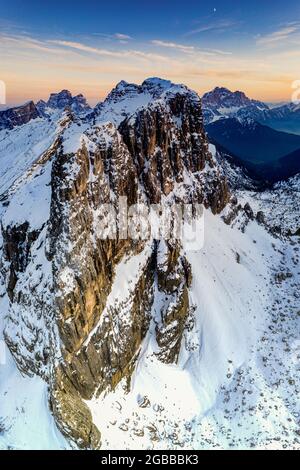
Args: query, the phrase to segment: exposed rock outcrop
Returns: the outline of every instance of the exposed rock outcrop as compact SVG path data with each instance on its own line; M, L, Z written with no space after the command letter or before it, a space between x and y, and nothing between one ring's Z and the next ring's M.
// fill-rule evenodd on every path
M161 243L157 255L157 283L158 291L165 296L156 325L156 332L157 342L160 349L157 356L164 362L171 363L177 361L182 343L182 337L191 308L188 291L192 281L192 275L191 268L187 260L181 253L181 248L179 244L173 245L169 243L165 244Z
M16 126L20 126L27 123L33 119L39 118L39 113L33 101L29 101L29 102L23 105L16 107L11 108L0 112L0 129L11 129Z

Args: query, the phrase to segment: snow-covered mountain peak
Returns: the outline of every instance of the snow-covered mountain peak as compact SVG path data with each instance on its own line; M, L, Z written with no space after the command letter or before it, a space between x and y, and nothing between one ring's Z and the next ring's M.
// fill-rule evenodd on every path
M111 90L110 95L115 93L116 92L121 93L122 91L127 92L128 92L129 88L135 88L138 86L133 84L132 84L124 80L120 80L122 81L118 82L116 86Z
M207 124L222 118L232 117L236 117L241 119L249 117L254 118L254 119L263 112L269 109L265 103L247 97L243 91L237 91L233 92L226 88L222 87L216 87L215 89L204 94L202 98L203 112L206 124Z
M170 99L177 95L185 95L196 102L200 103L200 98L196 93L184 85L180 84L175 84L170 81L154 77L147 79L140 85L129 83L125 81L119 82L108 95L104 101L99 103L95 108L96 122L109 121L114 123L118 126L122 121L140 110L159 103L163 104L167 106Z
M55 93L51 93L49 98L47 104L50 108L56 108L60 109L64 108L70 104L72 100L72 96L69 90L62 90L62 91Z
M182 84L176 84L169 80L162 79L157 77L147 78L142 84L140 89L144 92L149 92L154 99L164 98L170 95L180 94L193 96L195 98L199 99L198 95L193 91L186 86Z
M100 102L96 107L96 109L101 107L104 103L114 103L125 98L130 98L130 96L135 96L140 93L141 93L140 87L138 85L127 82L123 80L122 80L112 89L105 99L104 102Z
M211 91L204 94L202 98L203 106L206 107L224 108L237 107L252 106L256 106L262 109L268 109L268 107L265 103L255 100L248 98L243 91L237 91L233 92L226 88L222 87L216 87Z
M175 86L170 80L167 80L161 79L157 77L151 77L143 81L141 87L144 91L145 90L149 91L152 95L153 97L157 97L161 95L164 92Z
M39 117L39 113L33 101L29 101L24 104L16 107L10 108L0 112L0 129L12 129L16 126L20 126L27 123L32 119Z
M75 96L72 98L71 109L78 113L88 111L91 109L86 99L83 94L79 94Z

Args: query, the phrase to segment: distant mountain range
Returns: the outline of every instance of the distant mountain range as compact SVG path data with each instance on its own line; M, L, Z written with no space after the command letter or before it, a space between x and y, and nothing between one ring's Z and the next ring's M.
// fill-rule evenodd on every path
M251 99L240 91L233 92L223 87L218 87L202 96L202 107L205 129L211 142L223 151L224 159L229 156L244 167L255 178L274 182L294 175L300 171L300 106L292 103L284 104L275 107L258 100ZM138 104L145 105L152 91L147 83L141 87L133 84L129 85L125 82L120 82L104 102L100 102L93 110L89 105L85 97L81 94L74 96L67 89L57 93L51 93L47 101L41 100L36 103L29 101L23 105L0 111L0 129L12 129L16 126L24 125L33 119L42 118L50 118L55 113L61 114L67 107L77 115L88 113L95 117L100 113L110 115L112 106L114 106L114 113L117 121L121 121L128 112L128 108L134 107ZM115 106L116 101L120 102Z
M5 129L12 129L16 126L19 126L27 123L33 119L40 117L46 117L56 110L64 110L67 106L76 113L80 114L80 113L88 111L91 109L87 102L86 98L81 94L74 97L72 95L68 90L63 90L60 92L51 94L47 102L42 99L35 104L32 100L20 106L14 107L0 111L0 130Z
M241 91L232 92L225 88L216 87L214 90L203 95L202 102L203 112L205 124L209 124L220 119L227 118L237 118L241 119L248 118L256 119L264 112L269 110L268 105L262 102L250 99Z
M248 98L245 94L239 91L233 92L225 88L215 88L214 90L204 95L202 99L205 127L210 141L223 150L223 155L230 155L235 161L243 164L251 174L257 178L273 182L291 177L300 171L300 105L290 103L275 107L270 107L265 103Z
M210 124L210 123L223 118L235 118L240 119L251 118L262 124L267 125L277 130L300 135L300 104L292 103L287 103L276 106L272 106L260 101L254 100L247 97L243 92L239 91L232 92L226 88L215 87L215 89L203 95L202 100L203 112L205 124Z
M288 132L300 135L300 104L289 103L287 104L273 108L264 113L259 117L259 121L277 130Z

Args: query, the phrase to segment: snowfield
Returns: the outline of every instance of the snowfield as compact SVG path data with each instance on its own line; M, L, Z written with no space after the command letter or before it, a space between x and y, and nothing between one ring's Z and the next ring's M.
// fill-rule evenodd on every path
M256 211L264 211L266 221L270 227L280 227L283 233L289 233L294 234L300 228L300 212L299 208L300 192L300 176L299 174L286 181L282 181L275 184L272 189L257 193L253 191L251 194L251 206ZM241 201L246 200L249 195L239 191L239 198Z
M55 135L58 131L58 123L61 113L53 113L50 119L37 118L22 126L16 127L10 131L4 130L0 130L0 197L5 191L9 189L16 180L24 174L27 169L47 150L52 143Z

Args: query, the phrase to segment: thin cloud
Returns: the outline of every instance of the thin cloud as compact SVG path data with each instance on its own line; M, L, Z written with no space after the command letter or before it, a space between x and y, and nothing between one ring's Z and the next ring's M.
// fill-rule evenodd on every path
M16 47L23 51L34 51L53 54L70 53L78 51L113 58L134 58L151 61L158 61L162 62L168 60L168 57L154 53L135 50L113 50L89 46L80 42L65 40L44 40L46 41L39 40L25 36L16 36L5 34L0 34L0 48L2 44L5 47L9 46Z
M218 55L223 55L227 56L228 55L232 55L232 52L228 51L226 51L218 49L210 49L207 51L215 54Z
M103 49L101 49L90 46L85 45L81 43L77 42L62 40L49 40L48 42L52 44L77 50L84 52L92 53L111 57L123 57L123 53L121 52L114 51Z
M92 34L91 32L91 36L97 36L101 38L102 40L107 41L116 41L116 40L121 43L127 43L128 41L133 39L133 37L127 34L116 32L118 33L110 34L97 32L93 32Z
M193 46L189 46L172 42L168 42L156 39L151 41L151 44L162 47L174 49L179 50L185 53L191 53L195 51L195 47Z
M116 58L126 58L130 57L151 60L165 61L167 58L164 56L156 54L135 50L116 51L104 49L97 48L90 46L85 45L81 43L77 42L61 40L48 40L49 43L81 51L95 54L105 56Z
M189 45L191 46L160 40L152 40L151 43L152 44L156 46L164 47L166 48L175 49L188 54L197 53L199 53L205 56L226 55L232 55L232 52L220 50L221 49L205 49L205 50Z
M188 36L209 32L223 32L229 29L231 29L239 24L238 22L229 20L221 20L215 22L204 24L196 28L185 33L184 36Z
M116 39L122 40L126 40L124 41L132 39L132 37L126 34L120 33L115 33L114 36Z
M266 35L258 37L256 42L258 46L259 45L266 46L280 43L281 42L285 41L294 35L300 32L300 23L294 22L294 23L287 25L284 27L278 30Z
M18 36L0 35L0 44L18 46L19 48L39 51L41 52L45 52L53 54L57 54L60 50L57 48L50 47L48 44L38 40L24 36Z

